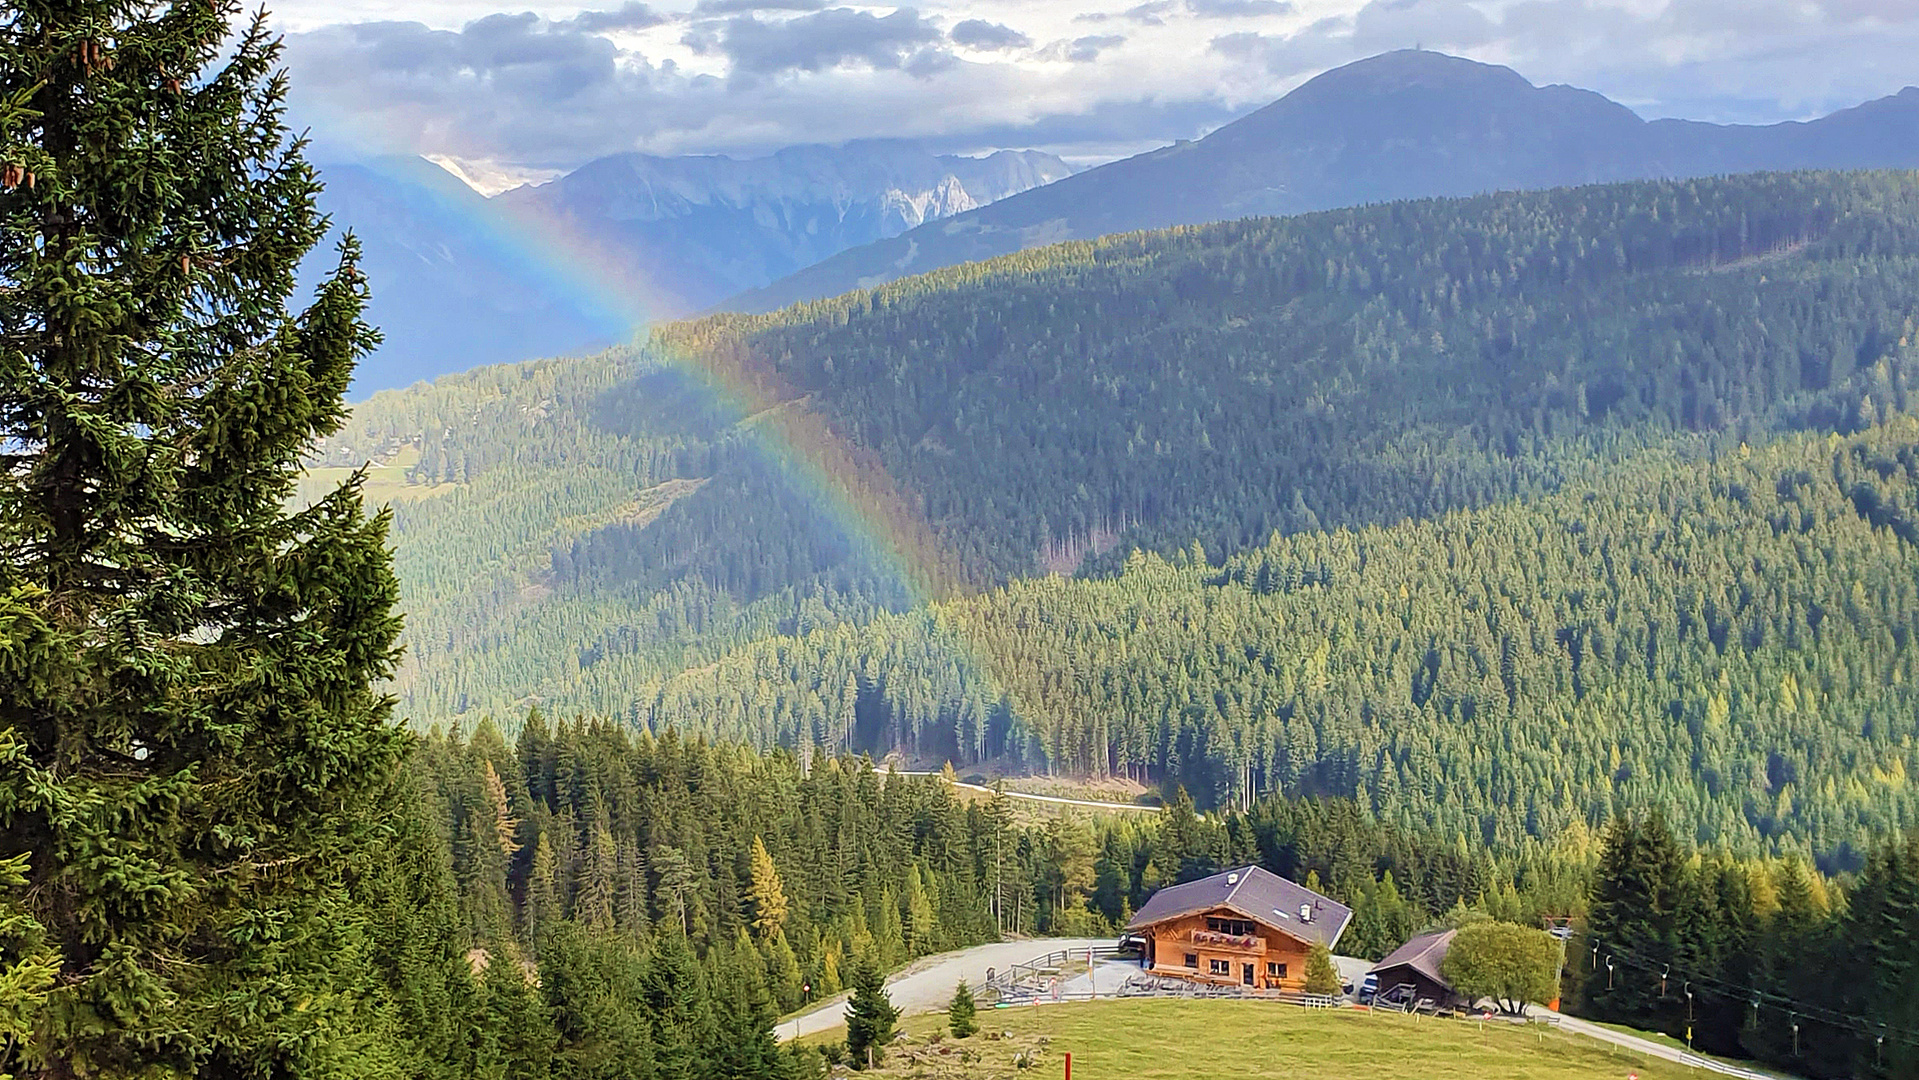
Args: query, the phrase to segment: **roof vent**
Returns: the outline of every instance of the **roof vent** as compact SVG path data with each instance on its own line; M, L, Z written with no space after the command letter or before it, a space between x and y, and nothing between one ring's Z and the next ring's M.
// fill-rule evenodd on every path
M1311 921L1312 915L1312 903L1301 903L1299 911L1299 917L1301 921Z
M1237 884L1239 880L1239 874L1235 872L1228 875L1227 880L1229 884Z

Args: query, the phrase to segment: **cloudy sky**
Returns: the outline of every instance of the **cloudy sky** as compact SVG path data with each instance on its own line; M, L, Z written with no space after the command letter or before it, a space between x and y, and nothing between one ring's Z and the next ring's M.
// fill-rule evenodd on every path
M836 0L669 0L591 5L524 0L503 11L499 0L278 0L272 18L287 33L298 120L312 126L325 155L402 152L444 156L512 173L564 169L612 152L757 154L795 143L903 136L949 153L1036 146L1085 164L1197 135L1274 98L1328 67L1382 51L1417 45L1510 65L1537 84L1564 82L1597 90L1646 114L1750 123L1805 118L1919 84L1919 0L1112 0L926 0L913 6L843 4Z

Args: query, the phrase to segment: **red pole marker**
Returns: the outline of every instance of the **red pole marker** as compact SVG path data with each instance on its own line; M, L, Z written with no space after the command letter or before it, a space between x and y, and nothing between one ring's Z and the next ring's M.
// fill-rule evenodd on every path
M1064 1054L1065 1066L1065 1075L1064 1080L1071 1080L1071 1072L1072 1060L1070 1052Z

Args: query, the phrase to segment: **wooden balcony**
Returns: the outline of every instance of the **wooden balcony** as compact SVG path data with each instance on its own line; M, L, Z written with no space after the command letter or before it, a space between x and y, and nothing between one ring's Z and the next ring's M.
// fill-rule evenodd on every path
M1206 930L1194 930L1188 935L1193 946L1204 946L1211 949L1225 949L1240 953L1255 954L1264 954L1267 950L1267 943L1264 937L1256 935L1241 936Z

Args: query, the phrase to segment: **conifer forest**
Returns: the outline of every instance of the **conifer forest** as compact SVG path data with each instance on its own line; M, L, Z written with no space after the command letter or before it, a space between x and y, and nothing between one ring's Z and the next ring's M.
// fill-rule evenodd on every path
M882 978L919 957L1004 939L1116 936L1158 888L1257 864L1353 908L1339 952L1376 961L1417 932L1490 920L1564 929L1564 1007L1816 1079L1919 1077L1919 347L1919 173L1799 172L1603 185L1256 218L1039 248L761 315L693 318L603 353L481 368L348 405L351 375L380 345L356 238L321 251L318 284L295 286L330 225L315 207L326 180L289 124L281 39L224 3L17 3L0 22L0 1077L812 1080L892 1029ZM971 775L1137 784L1159 813L1040 813L952 781ZM861 1004L841 1043L779 1042L779 1019L850 991ZM953 996L953 1026L976 1023L972 996Z

